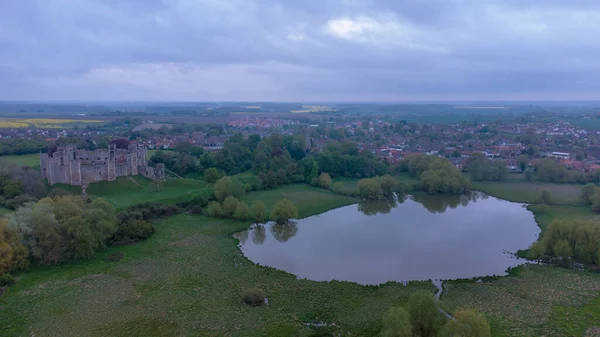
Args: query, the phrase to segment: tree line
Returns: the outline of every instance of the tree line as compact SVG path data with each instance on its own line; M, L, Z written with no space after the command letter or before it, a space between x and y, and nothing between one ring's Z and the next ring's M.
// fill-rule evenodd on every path
M554 263L563 265L569 267L576 261L597 264L600 262L600 223L596 221L573 219L567 220L556 220L551 223L541 239L530 247L529 252L529 257L536 260L545 260L550 259Z
M432 194L464 194L470 191L471 186L470 181L463 176L459 169L454 166L448 159L434 156L422 155L408 155L401 161L397 167L397 171L402 172L406 172L420 181L414 187L419 190Z
M26 167L20 167L14 164L10 164L3 160L0 160L0 205L10 209L14 209L26 202L34 201L46 195L47 191L46 185L38 171L32 168Z
M134 243L147 238L154 233L154 228L149 220L174 214L177 209L173 206L166 206L158 204L141 204L117 214L114 205L100 198L92 200L70 195L59 195L54 197L45 197L36 202L30 202L20 207L7 218L0 219L0 274L25 269L32 265L52 265L75 262L89 258L109 245Z

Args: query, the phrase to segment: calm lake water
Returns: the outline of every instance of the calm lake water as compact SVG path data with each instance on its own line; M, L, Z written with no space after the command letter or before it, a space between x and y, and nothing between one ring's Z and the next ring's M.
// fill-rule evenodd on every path
M286 225L267 224L256 226L235 235L239 240L243 254L256 263L287 271L300 277L318 281L339 280L350 281L362 284L380 284L390 281L443 280L505 274L506 268L526 262L513 256L518 249L525 249L536 240L540 231L532 214L522 204L505 201L479 193L474 193L468 196L412 196L399 203L393 201L374 203L364 203L339 208Z

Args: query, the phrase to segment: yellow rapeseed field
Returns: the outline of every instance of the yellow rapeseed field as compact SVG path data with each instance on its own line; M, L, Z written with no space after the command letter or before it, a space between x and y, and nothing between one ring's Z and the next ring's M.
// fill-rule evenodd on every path
M98 120L88 120L66 119L46 119L40 118L26 119L4 118L0 118L0 128L26 128L32 126L40 128L59 128L68 127L72 124L79 123L85 124L94 123L100 123L104 121Z

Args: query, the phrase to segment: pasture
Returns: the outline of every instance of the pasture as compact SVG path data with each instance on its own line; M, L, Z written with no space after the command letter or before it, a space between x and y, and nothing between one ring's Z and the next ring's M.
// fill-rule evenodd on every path
M2 160L8 163L16 165L20 167L24 166L28 166L34 168L39 168L40 164L40 154L36 153L35 154L17 155L0 156L0 160Z
M501 182L472 182L472 189L478 190L499 198L515 202L532 203L539 203L542 190L548 190L551 194L551 204L568 205L583 205L580 196L583 185L575 184L560 184L540 182L535 181L529 182L522 180L509 180Z
M335 194L330 191L324 189L313 187L303 184L294 184L290 185L285 185L275 189L262 191L251 192L243 199L249 206L259 200L265 203L267 210L267 214L270 214L275 203L282 199L288 199L294 203L298 209L300 218L306 217L312 215L321 213L334 208L352 204L358 202L358 200L350 197Z
M163 183L158 183L142 176L134 177L119 177L114 181L102 181L90 184L87 190L87 195L102 197L115 205L119 211L136 204L148 202L157 202L167 204L174 204L186 198L190 198L203 191L206 187L206 183L202 181L187 179L168 179ZM55 187L59 187L77 194L82 192L80 187L61 184L56 184Z

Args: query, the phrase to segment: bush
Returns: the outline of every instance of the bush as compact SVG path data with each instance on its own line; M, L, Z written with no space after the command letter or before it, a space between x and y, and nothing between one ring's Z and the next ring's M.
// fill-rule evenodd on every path
M238 220L244 220L248 219L249 215L249 209L245 202L238 202L237 206L234 213L233 217Z
M221 177L217 169L215 168L209 168L204 171L204 180L208 183L216 183Z
M15 281L11 274L9 273L5 273L1 275L0 276L0 287L10 286L11 285L15 283Z
M400 307L393 307L395 308L390 308L383 318L383 327L381 331L380 336L385 337L410 337L412 334L412 329L409 315L406 310Z
M417 291L410 296L408 304L410 319L414 335L424 337L432 337L437 335L437 333L445 323L446 318L439 312L436 304L436 300L433 294L425 291Z
M116 233L113 237L111 241L118 244L134 243L147 238L153 234L155 230L152 224L146 221L140 219L130 218L125 221L120 223Z
M266 296L265 292L261 289L257 288L250 288L245 291L242 297L243 302L251 306L260 306L264 304Z
M328 189L331 187L332 181L330 175L327 173L321 173L320 177L319 178L319 184L321 188Z
M550 191L546 190L543 190L540 195L540 203L545 204L549 204L551 201L551 195Z
M265 221L266 217L266 209L264 203L261 201L256 201L252 206L252 212L254 219L256 223L262 223Z
M67 196L73 194L63 188L57 187L55 188L54 188L49 192L48 197L53 198L59 196Z
M207 212L209 216L214 217L218 217L222 216L222 210L221 206L218 202L214 201L211 201L208 205Z
M237 208L239 203L240 203L238 199L232 196L228 196L224 201L222 207L222 212L223 216L229 217L233 217Z

